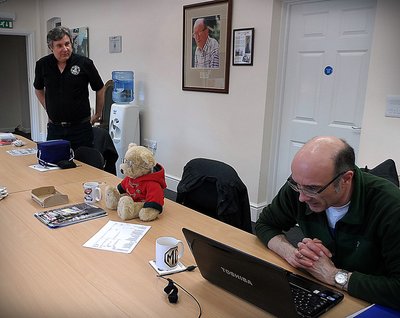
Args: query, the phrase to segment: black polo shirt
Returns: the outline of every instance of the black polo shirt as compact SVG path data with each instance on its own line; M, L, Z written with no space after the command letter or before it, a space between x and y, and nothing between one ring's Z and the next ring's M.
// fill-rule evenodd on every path
M66 66L62 74L57 67L57 61L53 54L47 55L36 62L34 87L39 90L45 89L45 98L46 108L49 119L55 122L77 122L91 115L88 86L89 83L93 91L98 91L104 86L103 82L92 60L86 57L72 53L71 57L67 60Z

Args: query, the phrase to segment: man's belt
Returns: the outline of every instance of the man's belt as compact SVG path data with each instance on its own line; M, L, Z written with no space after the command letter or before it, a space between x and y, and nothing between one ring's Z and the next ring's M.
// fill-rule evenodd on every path
M50 119L49 118L49 123L53 124L54 125L65 127L68 127L77 125L85 123L90 122L90 116L81 120L69 122L55 122Z

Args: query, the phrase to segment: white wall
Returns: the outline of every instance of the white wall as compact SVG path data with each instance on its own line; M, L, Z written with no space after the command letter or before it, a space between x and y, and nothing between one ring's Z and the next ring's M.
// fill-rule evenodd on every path
M105 82L110 79L112 70L122 69L135 70L136 88L140 82L144 87L145 97L142 109L142 137L158 141L157 160L165 166L170 188L175 186L174 180L179 180L185 163L195 157L207 157L227 162L235 168L247 186L252 206L256 208L267 202L267 179L270 162L270 141L273 124L274 82L276 70L280 0L233 0L233 11L232 28L255 27L254 66L230 66L230 94L191 92L181 90L183 5L200 2L196 0L107 0L85 1L71 0L67 2L59 0L13 0L0 5L0 12L12 8L17 12L16 29L30 30L35 33L37 59L47 53L45 41L47 20L55 16L61 17L64 25L71 27L89 27L89 52ZM373 165L388 157L393 157L400 168L400 119L384 118L385 94L400 94L399 65L400 48L399 27L399 5L397 0L378 0L375 30L371 55L371 64L359 156L360 165ZM122 54L109 54L108 49L108 38L115 35L122 35L123 50ZM42 122L44 130L45 116Z
M372 43L371 56L364 114L361 137L359 156L359 163L361 167L367 165L371 168L388 158L392 158L396 163L399 174L400 172L400 118L395 118L385 117L386 101L386 95L400 95L400 1L396 0L378 0L377 10L375 20L375 29Z
M182 45L183 5L198 1L165 1L161 0L143 1L120 0L112 1L98 0L95 5L89 1L72 1L67 4L63 1L45 0L43 4L43 19L46 20L54 16L60 16L64 25L71 27L89 26L89 52L105 81L110 78L112 70L135 70L136 89L140 83L144 86L145 96L142 112L142 137L158 141L157 160L165 166L167 174L174 179L180 179L184 163L195 157L208 157L229 163L236 169L248 188L251 202L257 202L258 191L266 98L268 52L273 0L260 0L254 1L238 0L234 1L233 10L232 28L256 27L255 40L254 67L230 67L230 94L223 94L182 91L181 86L182 62ZM109 36L122 35L122 54L109 54L108 49Z

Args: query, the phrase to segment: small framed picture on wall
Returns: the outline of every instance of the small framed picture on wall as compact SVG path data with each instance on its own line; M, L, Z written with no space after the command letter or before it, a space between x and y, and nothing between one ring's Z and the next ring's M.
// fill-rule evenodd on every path
M88 27L81 27L77 28L72 28L72 40L73 52L77 54L89 57L89 31Z
M254 28L245 28L241 29L233 29L233 50L232 65L245 65L249 66L253 65L254 38Z

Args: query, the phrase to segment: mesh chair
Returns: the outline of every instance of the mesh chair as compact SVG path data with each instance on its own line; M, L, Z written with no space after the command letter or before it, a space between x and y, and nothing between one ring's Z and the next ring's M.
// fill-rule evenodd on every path
M250 213L250 207L247 189L234 169L229 165L219 161L201 158L197 158L188 162L184 168L181 181L178 183L176 202L180 203L190 208L248 232L252 233Z
M97 149L85 146L80 146L82 147L77 148L74 153L74 159L78 160L82 162L102 170L104 169L104 159L102 155Z

